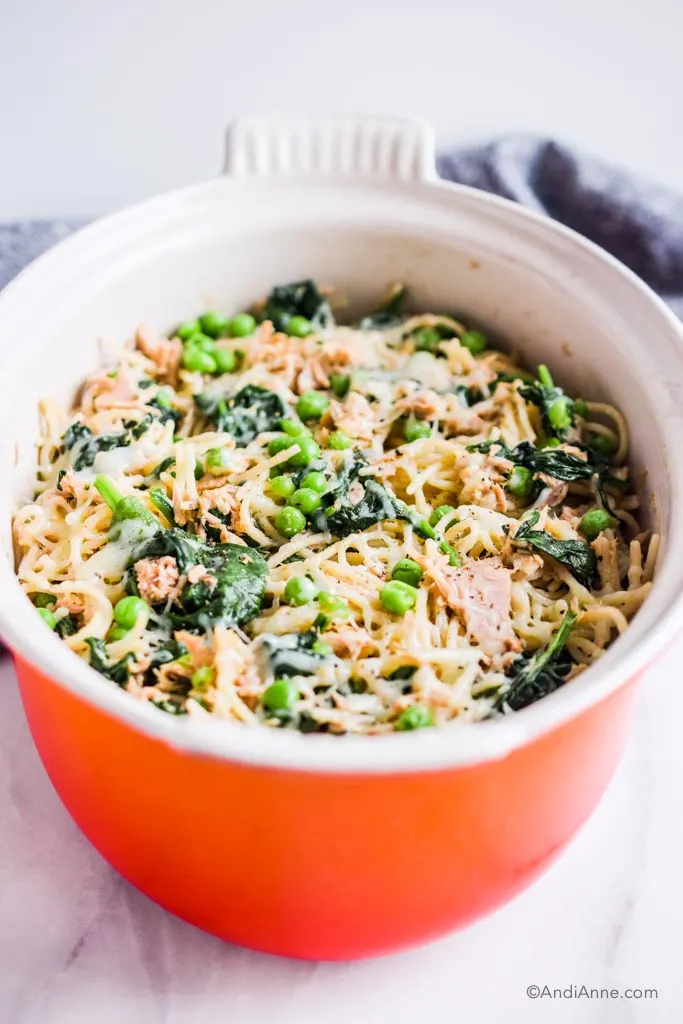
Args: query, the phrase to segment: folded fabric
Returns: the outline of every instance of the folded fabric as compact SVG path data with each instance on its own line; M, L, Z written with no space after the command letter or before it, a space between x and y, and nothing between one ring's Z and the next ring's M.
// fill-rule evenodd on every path
M461 147L439 156L438 169L442 177L498 194L553 217L591 239L628 265L683 316L683 198L674 192L550 140L524 136L511 136L483 145ZM26 264L86 221L78 218L31 221L0 225L0 288Z
M628 266L665 299L679 315L683 316L683 197L668 189L553 141L526 136L510 136L488 144L459 149L438 158L438 170L443 177L506 197L547 215L574 229L604 248Z

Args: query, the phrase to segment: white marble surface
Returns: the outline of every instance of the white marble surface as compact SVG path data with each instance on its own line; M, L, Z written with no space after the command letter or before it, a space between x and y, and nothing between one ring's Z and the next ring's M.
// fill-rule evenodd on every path
M282 960L230 947L172 918L120 879L80 835L58 800L40 764L25 723L11 666L5 659L0 671L0 1023L10 1024L154 1024L343 1024L411 1024L422 1019L430 1024L556 1023L667 1024L683 1019L682 922L683 815L681 811L683 691L681 643L664 657L643 683L639 717L624 760L601 805L576 841L544 878L512 904L477 925L427 947L385 959L353 964L309 964ZM658 1000L529 1000L524 991L532 984L554 987L657 988Z

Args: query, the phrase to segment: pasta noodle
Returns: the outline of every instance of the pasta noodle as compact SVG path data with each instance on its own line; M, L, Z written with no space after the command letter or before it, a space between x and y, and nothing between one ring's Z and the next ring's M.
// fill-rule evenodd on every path
M659 542L638 524L639 500L629 482L627 423L612 405L569 398L542 366L535 377L458 320L435 314L401 315L402 288L394 288L384 308L352 327L335 323L327 298L311 281L276 288L257 314L226 318L211 312L164 338L143 327L112 364L88 378L70 415L48 400L40 408L36 495L14 518L18 578L45 621L72 650L133 696L174 714L208 715L302 732L374 733L441 725L455 717L476 720L519 709L572 680L626 629L651 587Z

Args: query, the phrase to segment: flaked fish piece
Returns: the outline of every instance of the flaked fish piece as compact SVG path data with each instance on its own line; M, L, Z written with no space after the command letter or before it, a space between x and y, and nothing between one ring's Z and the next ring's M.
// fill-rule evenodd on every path
M182 344L180 339L168 339L156 334L148 326L144 325L138 329L136 336L136 347L155 365L157 375L174 384L177 380L182 354Z
M521 642L514 632L511 619L512 575L499 558L487 558L471 561L461 567L451 567L445 558L433 559L419 555L418 560L438 591L451 609L457 613L463 624L470 640L479 646L484 656L491 661L500 659L503 655L521 650Z
M135 566L135 573L139 592L141 597L150 604L157 604L167 600L176 592L180 577L180 573L176 559L168 554L154 558L145 558L138 561Z

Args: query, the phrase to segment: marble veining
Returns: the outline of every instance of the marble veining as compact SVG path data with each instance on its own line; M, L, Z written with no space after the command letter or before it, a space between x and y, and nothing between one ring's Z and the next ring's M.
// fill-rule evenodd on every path
M504 1020L509 1024L670 1024L683 1018L683 974L680 963L683 892L679 879L683 850L683 818L680 795L683 771L681 663L683 643L662 659L643 682L637 721L623 762L596 813L565 854L537 884L511 904L475 926L421 949L374 961L351 964L294 963L229 946L171 917L118 877L82 837L62 807L40 763L27 731L9 659L0 663L0 1024L288 1024L292 1022L407 1024L423 1020L433 1024L487 1024ZM529 999L525 989L532 984L551 987L658 988L658 1000Z

